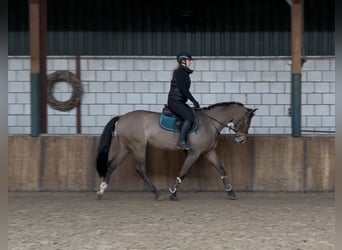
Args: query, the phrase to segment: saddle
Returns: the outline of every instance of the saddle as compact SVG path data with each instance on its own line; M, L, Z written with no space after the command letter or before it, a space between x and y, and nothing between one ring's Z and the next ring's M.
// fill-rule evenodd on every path
M166 104L165 104L161 114L160 117L160 127L164 129L170 131L177 132L179 133L181 129L184 122L184 120L172 112ZM190 128L190 133L194 132L198 130L199 124L196 112L194 110L195 117L194 122L191 129Z

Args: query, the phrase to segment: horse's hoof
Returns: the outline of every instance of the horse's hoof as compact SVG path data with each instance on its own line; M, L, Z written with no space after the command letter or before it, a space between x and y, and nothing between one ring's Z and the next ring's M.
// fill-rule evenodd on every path
M178 201L178 200L177 196L173 195L170 195L170 200L173 201Z
M100 200L103 198L103 193L97 192L97 199Z
M228 192L228 198L231 200L236 200L237 198L235 193L234 190L232 190Z

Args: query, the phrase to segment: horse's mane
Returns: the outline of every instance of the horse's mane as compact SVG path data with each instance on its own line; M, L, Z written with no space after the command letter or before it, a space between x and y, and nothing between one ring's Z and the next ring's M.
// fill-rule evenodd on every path
M227 106L234 105L245 106L242 103L238 102L223 102L219 103L213 104L207 107L203 108L203 110L209 110L216 107L223 106Z

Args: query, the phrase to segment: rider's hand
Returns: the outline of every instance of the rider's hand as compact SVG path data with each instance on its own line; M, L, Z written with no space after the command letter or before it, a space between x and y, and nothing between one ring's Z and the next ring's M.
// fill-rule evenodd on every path
M196 101L192 104L194 104L195 109L200 109L200 106L198 102Z

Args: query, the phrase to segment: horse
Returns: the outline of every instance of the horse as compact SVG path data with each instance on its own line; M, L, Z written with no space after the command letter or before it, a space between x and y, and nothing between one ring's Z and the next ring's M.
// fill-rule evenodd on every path
M145 163L146 155L146 149L148 144L163 150L182 150L176 146L179 135L179 133L165 130L159 124L161 113L142 110L135 110L122 115L113 117L105 126L101 135L97 151L96 164L96 168L99 176L103 178L96 196L101 199L109 183L111 175L116 168L129 154L133 154L136 164L136 168L137 172L146 183L157 200L161 199L161 194L146 173L146 167ZM219 160L215 151L218 136L224 127L228 127L235 132L235 141L240 144L246 143L251 121L256 109L247 108L242 103L236 102L224 102L214 104L204 108L194 110L199 126L197 131L189 134L188 139L191 145L191 149L187 151L187 156L183 164L179 175L169 189L171 201L178 200L177 191L182 181L186 176L190 168L200 156L204 156L216 168L223 182L224 188L230 199L236 199L236 195L227 175L224 167ZM112 159L108 160L109 153L113 137L115 132L115 127L119 146L119 151Z

